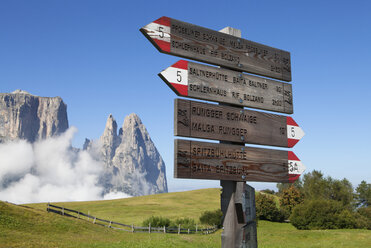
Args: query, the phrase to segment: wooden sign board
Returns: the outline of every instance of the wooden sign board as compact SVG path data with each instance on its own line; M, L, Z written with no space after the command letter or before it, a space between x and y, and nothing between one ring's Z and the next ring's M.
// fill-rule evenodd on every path
M287 151L266 149L224 144L202 142L176 139L174 146L175 153L174 162L174 177L177 178L222 180L241 181L272 182L291 183L297 180L304 171L305 167L292 151Z
M198 138L212 139L225 141L238 142L285 147L293 147L304 135L303 131L291 117L284 116L261 112L226 106L205 103L179 99L175 99L174 116L174 134L178 136Z
M293 110L292 88L291 84L281 82L262 78L234 71L205 65L182 60L180 60L174 64L158 74L177 95L187 97L199 99L219 102L248 107L292 114Z
M162 17L140 29L145 36L160 52L222 66L239 71L243 71L287 81L291 81L291 70L290 53L286 51L267 46L231 35L212 30L180 21L167 17Z

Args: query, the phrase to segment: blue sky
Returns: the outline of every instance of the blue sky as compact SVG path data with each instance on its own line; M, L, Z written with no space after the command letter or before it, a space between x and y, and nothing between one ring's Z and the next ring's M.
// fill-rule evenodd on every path
M244 38L291 52L294 104L294 112L292 116L305 131L306 136L292 149L307 167L307 171L320 170L325 174L338 179L347 178L356 186L362 180L371 181L370 143L371 113L371 82L370 78L371 64L371 1L277 1L273 0L217 1L156 1L38 0L29 1L1 0L0 5L0 92L10 92L21 89L40 96L61 96L68 106L69 125L77 127L79 131L74 141L75 147L81 147L86 137L96 139L102 134L108 114L112 113L121 127L125 116L133 112L139 115L165 161L170 191L219 186L219 181L173 179L173 100L176 96L157 75L180 58L159 53L138 30L161 16L166 16L215 30L229 26L240 29ZM275 188L275 183L250 183L258 189Z

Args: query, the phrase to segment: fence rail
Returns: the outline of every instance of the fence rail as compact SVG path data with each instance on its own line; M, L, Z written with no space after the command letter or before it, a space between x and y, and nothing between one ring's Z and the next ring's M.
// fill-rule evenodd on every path
M162 233L183 234L209 234L213 233L218 230L217 226L212 227L208 228L198 228L196 224L196 229L191 229L181 228L181 224L177 227L151 227L151 225L144 227L136 226L132 225L128 225L112 221L106 220L90 215L90 213L87 214L79 211L58 206L48 203L47 206L47 212L50 212L73 218L84 219L83 217L86 217L88 221L92 221L95 224L103 226L114 229L130 232Z

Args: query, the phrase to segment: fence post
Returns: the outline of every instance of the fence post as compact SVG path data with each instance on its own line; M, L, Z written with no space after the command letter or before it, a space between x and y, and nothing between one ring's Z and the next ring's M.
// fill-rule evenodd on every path
M110 229L111 227L111 225L112 221L110 221L109 226Z
M188 227L188 234L190 234L190 229Z
M95 224L96 220L96 217L94 217L94 219L93 223Z
M198 229L198 225L196 223L196 229L195 234L197 234Z
M132 225L132 233L134 233L135 232L134 225L133 223Z
M166 226L164 226L164 233L166 233Z
M64 207L62 207L62 214L64 217Z
M149 223L149 233L151 233L151 223Z
M178 230L178 234L180 234L180 227L181 225L179 223Z
M50 203L48 201L47 208L47 212L49 212L49 209L50 205L49 207Z
M79 216L80 214L78 210L78 219L81 217Z

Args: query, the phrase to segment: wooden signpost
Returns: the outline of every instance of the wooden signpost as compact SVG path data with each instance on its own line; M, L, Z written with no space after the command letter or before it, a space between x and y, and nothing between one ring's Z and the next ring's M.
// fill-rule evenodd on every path
M160 52L222 66L239 71L243 71L291 82L291 68L290 53L286 51L281 50L234 36L184 22L167 17L162 17L140 29L145 36Z
M184 140L176 139L174 146L175 163L174 174L175 178L203 179L241 181L275 182L284 183L291 183L297 180L306 168L292 151L288 151L267 149L233 145Z
M291 114L293 113L293 107L292 88L291 84L281 82L250 75L231 70L209 66L183 60L180 60L174 64L158 74L177 95L192 98L226 103L235 105L255 108Z
M219 105L176 99L174 111L174 131L177 136L220 140L220 144L176 139L174 147L174 177L179 178L220 180L222 188L221 205L223 217L222 248L257 247L257 239L255 205L255 189L245 183L247 181L293 183L304 172L305 167L293 152L280 150L246 147L245 143L286 147L292 147L304 136L304 132L291 117L243 109L244 106L289 114L293 113L292 88L290 84L243 73L247 72L285 81L291 81L291 64L289 52L264 45L241 38L240 31L229 27L219 32L166 17L162 17L140 29L145 36L160 52L221 66L221 68L180 60L160 73L159 75L177 95L186 97L219 102Z
M198 102L180 99L175 99L174 116L174 134L178 136L210 139L237 142L285 147L293 147L304 135L303 131L294 120L290 117L232 107Z

